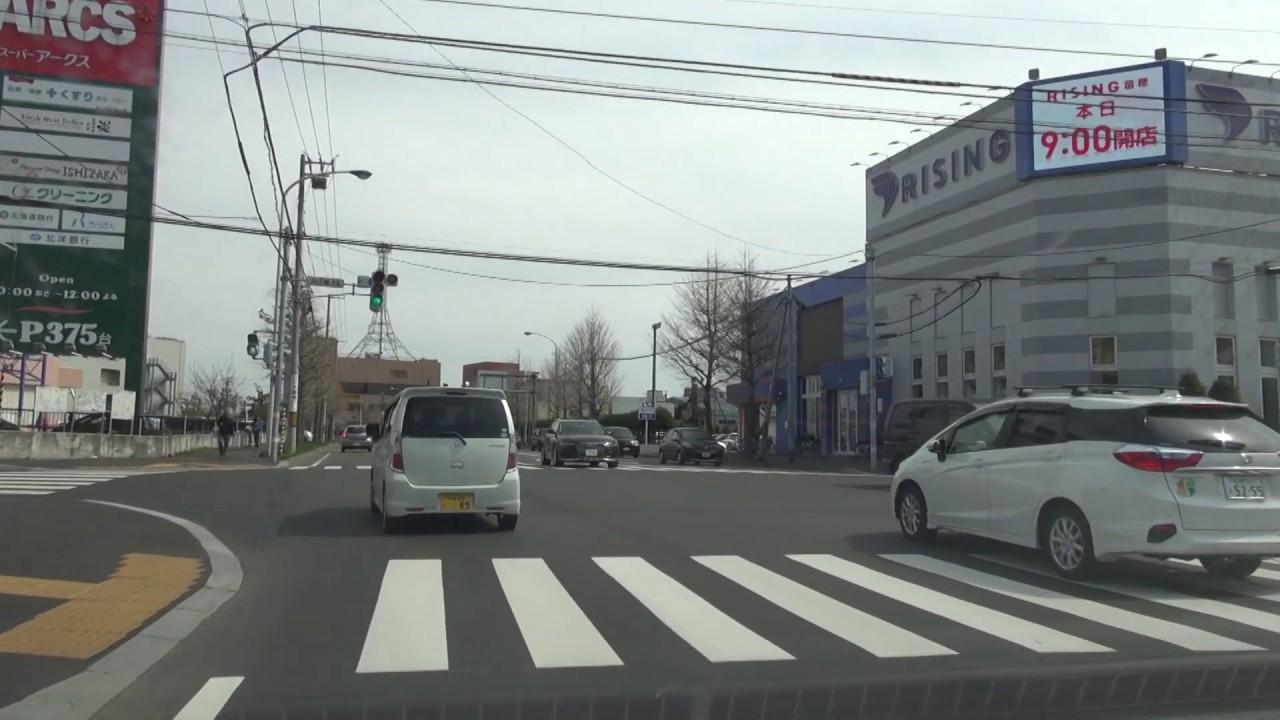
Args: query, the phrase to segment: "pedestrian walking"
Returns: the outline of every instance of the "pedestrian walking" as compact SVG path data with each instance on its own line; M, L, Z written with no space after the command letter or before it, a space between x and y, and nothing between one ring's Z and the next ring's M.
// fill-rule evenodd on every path
M261 445L261 438L264 428L264 422L259 418L255 418L251 427L253 443L255 448L259 448Z
M217 420L216 427L218 434L218 447L220 456L225 456L230 445L232 437L236 428L236 422L224 411Z

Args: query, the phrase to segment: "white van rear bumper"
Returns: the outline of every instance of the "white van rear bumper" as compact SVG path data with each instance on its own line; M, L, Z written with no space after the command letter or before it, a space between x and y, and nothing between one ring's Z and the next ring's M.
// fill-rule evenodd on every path
M508 474L501 483L490 486L471 486L455 487L410 485L403 475L392 473L387 476L386 512L392 517L423 514L519 514L521 502L519 473L516 471ZM470 495L472 499L472 508L468 510L442 508L441 495Z

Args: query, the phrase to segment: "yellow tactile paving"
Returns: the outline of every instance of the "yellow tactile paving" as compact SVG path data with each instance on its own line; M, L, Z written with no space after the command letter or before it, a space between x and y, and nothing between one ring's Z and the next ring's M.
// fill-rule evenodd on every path
M123 557L119 567L110 578L100 583L76 583L28 578L11 578L13 587L27 592L10 593L41 597L68 598L67 602L0 634L0 652L77 659L91 658L123 639L188 591L201 575L202 562L198 559L144 554L130 554ZM44 588L46 592L61 591L61 595L36 594L34 588ZM0 593L5 593L5 578L0 576Z
M0 594L53 599L62 599L69 600L79 596L90 588L95 587L95 583L55 580L14 576L0 575Z

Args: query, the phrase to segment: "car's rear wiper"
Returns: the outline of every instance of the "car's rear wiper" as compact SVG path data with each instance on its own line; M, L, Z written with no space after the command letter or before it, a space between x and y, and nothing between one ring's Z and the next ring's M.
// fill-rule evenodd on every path
M453 437L460 441L463 445L467 445L465 438L459 433L455 431L441 431L439 432L435 432L425 433L419 437Z

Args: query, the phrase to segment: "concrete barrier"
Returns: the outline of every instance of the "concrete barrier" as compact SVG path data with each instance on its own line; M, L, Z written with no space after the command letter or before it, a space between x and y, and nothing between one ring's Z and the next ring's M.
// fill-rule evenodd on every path
M217 447L217 437L214 433L178 435L121 435L15 431L0 431L0 460L19 459L48 460L84 458L143 458L168 457L192 450Z

